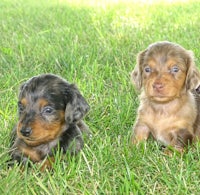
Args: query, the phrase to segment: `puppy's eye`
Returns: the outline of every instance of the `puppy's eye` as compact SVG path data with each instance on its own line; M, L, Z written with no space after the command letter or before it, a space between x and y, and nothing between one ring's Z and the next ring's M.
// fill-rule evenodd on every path
M24 108L23 104L20 103L22 102L18 102L18 112L20 113L24 112L25 106Z
M179 67L175 65L176 66L173 66L170 70L171 73L177 73L179 71Z
M144 70L147 74L148 73L152 72L152 69L148 66L144 68Z
M52 107L48 106L44 107L42 110L42 114L44 114L49 115L53 113L54 109Z

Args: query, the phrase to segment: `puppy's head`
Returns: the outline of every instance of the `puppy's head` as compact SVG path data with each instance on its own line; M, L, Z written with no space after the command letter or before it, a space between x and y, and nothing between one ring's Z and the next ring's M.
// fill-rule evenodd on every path
M179 45L170 42L164 41L155 43L149 46L146 50L139 53L137 59L137 63L132 73L132 79L135 86L138 90L143 89L147 97L154 101L161 102L167 102L179 97L188 90L196 88L200 82L200 74L197 68L194 63L193 55L191 51L188 51Z
M17 133L18 137L24 140L24 142L31 146L36 146L41 144L46 143L59 137L63 131L65 131L69 126L69 125L77 122L89 111L89 106L83 97L78 90L75 85L71 84L57 76L49 74L46 74L38 76L32 78L23 84L20 89L19 100L18 105L19 115L19 119L17 127Z

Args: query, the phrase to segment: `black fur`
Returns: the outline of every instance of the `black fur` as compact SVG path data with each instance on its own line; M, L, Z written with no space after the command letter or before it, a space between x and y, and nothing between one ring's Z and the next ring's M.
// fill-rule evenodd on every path
M32 78L23 84L20 88L18 108L19 108L19 120L22 127L17 133L17 125L13 130L11 138L11 155L12 161L17 161L17 162L25 164L29 158L31 159L31 152L35 151L39 157L39 162L46 158L48 156L52 156L53 150L57 150L59 145L61 150L65 153L69 150L73 154L78 152L82 149L84 144L82 135L83 131L89 133L89 130L87 126L82 120L82 119L89 110L89 105L80 93L76 86L57 76L52 74L44 74ZM64 128L59 136L54 139L50 140L46 142L37 144L33 146L28 144L26 140L27 139L31 136L33 129L30 128L31 124L38 120L38 118L46 124L50 121L56 122L60 119L56 111L62 111L65 113L64 120ZM52 116L46 119L42 116L41 111L35 108L35 103L40 99L45 99L49 104L53 110ZM29 104L24 107L21 102L22 98L28 99ZM23 153L24 148L31 151L29 156ZM38 160L32 160L34 162L38 162ZM22 136L18 136L19 132ZM49 130L44 129L45 132Z

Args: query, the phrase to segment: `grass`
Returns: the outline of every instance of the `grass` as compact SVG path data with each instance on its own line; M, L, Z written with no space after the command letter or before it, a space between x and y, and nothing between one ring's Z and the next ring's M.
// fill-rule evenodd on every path
M133 1L103 1L37 0L1 0L0 25L0 134L0 194L7 194L149 194L200 194L200 174L199 169L200 147L198 143L193 147L182 157L175 153L172 157L165 156L157 144L151 140L138 147L129 146L131 129L135 119L138 102L137 96L130 82L129 74L134 67L137 53L147 47L150 43L161 40L167 40L178 43L194 52L197 65L200 61L199 42L200 17L199 13L200 5L199 1L177 1L173 3L157 1L153 3L144 3ZM69 81L76 83L90 104L91 109L85 120L90 127L94 137L90 140L85 139L85 147L77 157L71 158L66 154L66 160L60 160L60 155L56 153L56 162L54 166L54 172L48 172L40 173L37 165L30 169L23 172L16 166L8 170L5 162L9 159L8 151L9 147L9 133L17 120L17 95L20 84L28 78L42 73L52 73L60 75Z

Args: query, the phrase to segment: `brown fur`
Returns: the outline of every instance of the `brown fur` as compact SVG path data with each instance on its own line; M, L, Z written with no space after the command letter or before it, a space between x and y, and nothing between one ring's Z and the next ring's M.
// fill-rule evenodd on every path
M200 74L196 66L195 66L192 52L186 50L179 45L165 41L163 42L158 42L151 45L144 51L138 54L137 63L132 73L132 79L135 86L141 92L140 99L140 105L138 109L138 115L133 130L132 142L135 144L143 140L147 140L150 134L158 141L166 145L174 146L178 150L182 151L183 147L193 140L195 133L194 125L198 115L197 110L196 101L194 95L191 91L199 86L200 80Z

